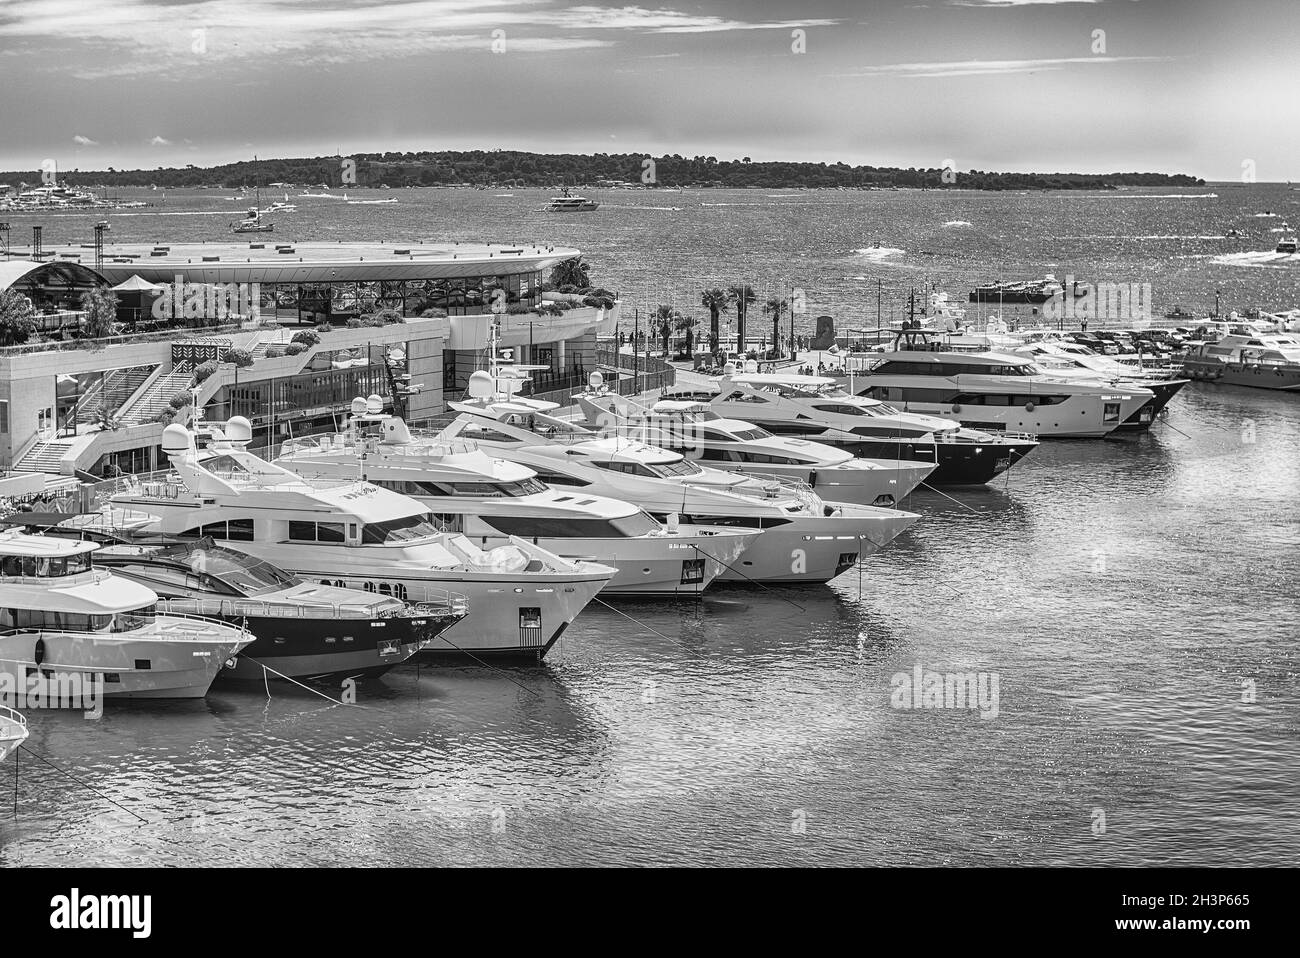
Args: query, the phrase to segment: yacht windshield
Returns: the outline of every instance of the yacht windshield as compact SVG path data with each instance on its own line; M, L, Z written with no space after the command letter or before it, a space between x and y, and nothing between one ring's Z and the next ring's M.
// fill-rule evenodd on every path
M205 570L243 595L252 596L289 588L300 583L301 579L264 561L254 560L246 564L237 564L223 557L220 561L218 568L214 568L214 562L209 558Z
M426 519L425 515L419 514L381 522L365 524L362 531L362 543L367 544L390 544L416 541L434 536L439 533L439 529Z
M684 459L673 462L649 463L644 464L653 475L663 478L686 476L699 474L702 470L697 464Z
M755 427L755 428L740 430L734 430L733 434L736 439L744 441L757 440L771 438L773 434L764 429Z

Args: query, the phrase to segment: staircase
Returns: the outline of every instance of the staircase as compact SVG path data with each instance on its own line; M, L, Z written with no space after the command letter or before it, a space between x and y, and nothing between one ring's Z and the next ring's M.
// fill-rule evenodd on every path
M75 437L38 441L13 466L14 471L60 474L63 457L75 441Z
M77 423L90 424L95 422L102 408L113 414L142 386L157 367L153 366L140 366L112 370L99 379L78 401Z
M193 380L193 371L188 363L183 363L161 375L133 402L129 406L122 409L119 415L124 425L137 425L153 421L162 410L169 408L170 400L179 393L189 389Z

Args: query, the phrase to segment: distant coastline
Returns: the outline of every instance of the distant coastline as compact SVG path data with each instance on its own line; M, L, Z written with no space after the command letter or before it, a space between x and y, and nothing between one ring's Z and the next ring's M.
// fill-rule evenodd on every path
M236 189L242 186L328 187L332 189L430 187L556 188L562 185L580 188L952 189L971 190L1103 190L1124 187L1204 187L1203 179L1184 174L1138 173L1083 174L1073 173L1018 173L856 166L839 163L727 161L703 156L689 158L673 155L649 157L643 154L545 154L515 151L428 151L305 158L260 159L207 167L161 168L150 170L72 170L59 172L59 181L74 186L93 186ZM0 181L33 185L43 181L40 170L0 172Z

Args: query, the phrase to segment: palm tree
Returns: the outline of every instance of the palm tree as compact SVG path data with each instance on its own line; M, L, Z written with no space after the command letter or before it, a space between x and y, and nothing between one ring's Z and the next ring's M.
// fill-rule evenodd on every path
M80 300L81 306L86 315L83 325L85 337L97 339L110 335L116 319L118 300L115 294L106 286L99 286L83 293Z
M713 348L716 348L716 342L719 335L719 324L721 311L729 305L729 297L721 288L705 289L701 295L701 305L709 310L710 318L710 335Z
M763 311L772 315L773 327L773 344L774 358L780 358L780 322L782 315L789 311L789 303L784 299L777 297L770 297Z
M749 305L756 302L757 297L750 285L734 285L728 288L728 299L736 305L737 316L738 348L743 353L745 345L745 323Z
M663 356L666 361L669 356L671 334L675 324L680 319L680 315L671 305L661 304L656 307L654 321L659 330L663 345Z
M562 286L571 285L581 290L590 289L592 285L589 278L590 266L579 257L574 257L558 263L552 270L549 282L558 289Z

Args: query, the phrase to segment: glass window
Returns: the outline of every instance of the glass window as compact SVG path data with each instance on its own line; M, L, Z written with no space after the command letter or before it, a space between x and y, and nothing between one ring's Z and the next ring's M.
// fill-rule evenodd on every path
M437 535L439 530L427 520L423 514L409 516L378 523L367 523L362 528L362 541L366 544L389 544L415 541Z

